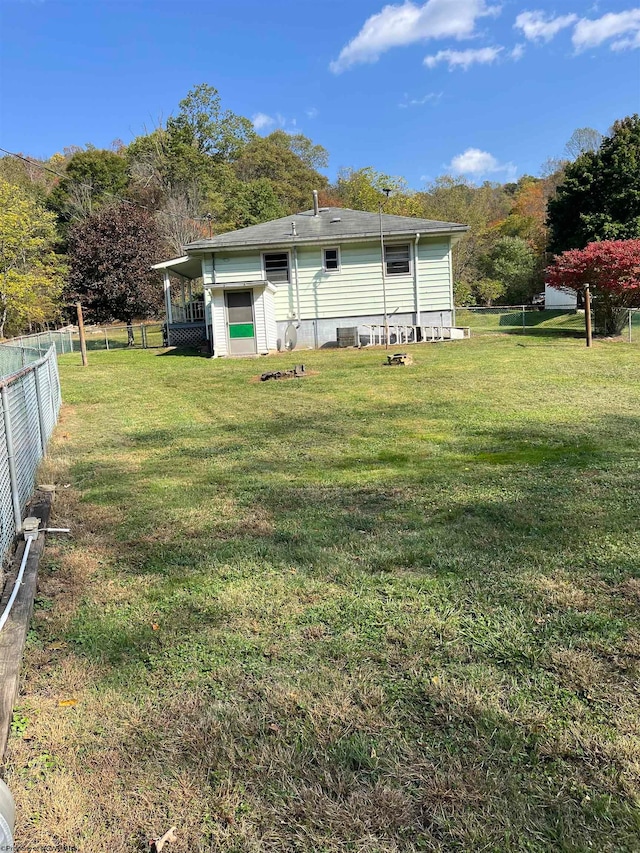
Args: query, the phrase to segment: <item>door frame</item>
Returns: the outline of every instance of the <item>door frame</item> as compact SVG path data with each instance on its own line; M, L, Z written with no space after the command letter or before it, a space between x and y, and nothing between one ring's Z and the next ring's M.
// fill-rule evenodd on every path
M229 356L240 355L248 355L257 354L257 332L255 310L255 298L254 289L249 286L244 288L233 288L225 289L223 293L225 316L225 327L227 342L227 352ZM252 352L242 353L233 353L231 349L230 324L228 313L228 308L227 295L231 293L241 293L244 292L249 292L251 297L252 323L254 330L254 334L253 338L254 344L254 348Z

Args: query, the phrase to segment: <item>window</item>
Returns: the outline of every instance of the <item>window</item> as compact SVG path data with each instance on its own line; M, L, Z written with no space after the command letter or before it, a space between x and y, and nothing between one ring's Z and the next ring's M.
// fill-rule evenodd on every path
M339 248L328 248L323 250L324 265L324 269L326 272L339 271L340 265Z
M410 274L410 248L408 244L397 245L385 246L385 253L386 275Z
M280 252L275 253L264 254L264 261L265 275L266 279L272 283L290 283L289 258L289 252Z

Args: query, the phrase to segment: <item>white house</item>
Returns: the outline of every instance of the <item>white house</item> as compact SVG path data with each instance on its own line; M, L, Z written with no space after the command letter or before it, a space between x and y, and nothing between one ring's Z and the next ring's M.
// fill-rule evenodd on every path
M315 193L313 209L186 245L184 256L157 264L154 268L164 272L168 338L171 345L208 343L213 356L264 353L287 346L318 347L335 345L339 329L357 327L364 337L369 324L405 324L417 327L429 325L454 326L454 314L451 248L468 229L465 225L337 208L319 208ZM172 296L172 275L180 282L177 304Z

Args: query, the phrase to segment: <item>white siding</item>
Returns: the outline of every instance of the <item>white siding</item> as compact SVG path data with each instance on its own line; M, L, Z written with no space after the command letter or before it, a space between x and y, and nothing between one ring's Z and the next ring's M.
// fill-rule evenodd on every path
M253 250L244 252L231 253L215 252L215 280L218 285L237 281L256 281L265 279L262 267L262 257L260 251Z
M258 353L265 353L269 351L269 347L266 324L266 311L263 288L253 288L253 295L254 326L256 341L256 348Z
M215 356L226 356L228 352L226 321L226 309L224 295L222 290L213 291L212 298L213 328L213 347Z
M277 328L275 314L275 310L274 295L266 288L263 292L263 302L265 309L266 324L267 350L275 350L277 347Z
M379 242L370 241L359 243L343 243L340 247L340 271L325 272L323 268L323 246L297 246L298 282L298 294L295 283L294 255L291 249L291 283L278 285L274 300L276 320L283 321L297 316L299 297L300 319L365 316L383 313L383 295L380 247ZM422 237L419 244L418 259L421 311L445 311L452 309L449 264L449 237L437 238ZM259 280L264 278L261 250L215 253L215 283ZM411 272L406 275L393 275L385 277L387 310L389 315L416 311L414 264L415 239L385 240L387 245L394 243L409 243L411 251Z
M214 282L214 277L213 256L209 255L203 257L202 262L202 270L203 284L207 285Z
M577 303L577 294L574 292L570 293L553 287L545 283L545 308L550 309L558 309L565 308L572 309L576 307Z
M430 238L422 237L418 245L419 279L421 311L444 311L452 309L449 255L450 247L448 238L438 240Z

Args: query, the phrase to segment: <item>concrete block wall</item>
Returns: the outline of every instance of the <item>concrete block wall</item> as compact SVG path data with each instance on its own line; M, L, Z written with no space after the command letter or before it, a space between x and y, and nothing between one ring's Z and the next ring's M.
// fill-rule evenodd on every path
M369 330L365 327L369 324L384 324L384 315L369 315L367 316L345 317L326 319L303 320L298 323L294 321L278 321L277 326L278 349L284 349L285 335L288 325L293 325L296 329L297 341L295 349L309 349L337 347L337 339L336 328L358 327L361 345L369 344ZM422 325L452 325L452 311L437 312L422 312L421 317ZM389 317L389 325L414 325L415 313L394 314Z

